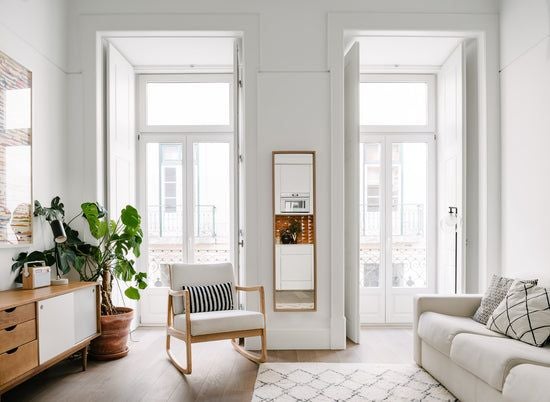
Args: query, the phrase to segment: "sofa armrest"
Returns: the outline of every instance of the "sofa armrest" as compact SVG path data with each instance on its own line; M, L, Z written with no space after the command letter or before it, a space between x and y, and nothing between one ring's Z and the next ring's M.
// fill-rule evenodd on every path
M413 306L413 339L414 337L413 347L414 359L417 364L421 365L421 340L417 333L419 317L425 312L434 312L449 315L466 317L473 316L480 304L483 295L479 294L446 295L430 294L419 294L414 297Z

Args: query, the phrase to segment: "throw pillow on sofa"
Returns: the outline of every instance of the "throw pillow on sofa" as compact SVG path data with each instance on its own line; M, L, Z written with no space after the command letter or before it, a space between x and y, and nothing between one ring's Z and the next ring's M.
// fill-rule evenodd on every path
M543 346L550 337L550 289L543 288L530 283L520 282L516 282L511 287L505 298L492 314L488 321L487 326L490 330L501 333L510 337L535 346Z
M485 325L487 323L490 316L505 297L515 280L510 278L507 278L496 275L492 275L490 283L481 301L481 303L473 317L474 320ZM529 280L521 282L537 284L539 280Z

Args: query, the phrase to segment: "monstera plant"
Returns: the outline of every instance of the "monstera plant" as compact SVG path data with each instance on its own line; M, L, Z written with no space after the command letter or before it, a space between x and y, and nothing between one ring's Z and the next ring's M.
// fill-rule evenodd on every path
M147 288L146 273L137 271L134 260L139 257L143 234L141 227L141 217L136 209L128 204L120 213L120 218L110 219L107 210L96 202L86 202L81 205L81 211L68 222L64 222L65 215L64 206L57 197L52 200L50 207L44 207L36 200L34 216L42 216L48 223L53 219L62 220L67 240L58 246L58 263L62 272L67 273L72 269L77 271L82 281L100 281L102 323L103 331L119 332L119 337L101 337L94 340L91 347L92 355L102 359L118 358L126 355L128 349L126 345L130 323L133 317L133 310L125 307L114 306L113 301L114 280L120 280L126 284L124 293L129 299L138 300L140 296L140 290ZM46 250L21 253L14 259L13 270L21 268L26 262L40 260L46 261L49 266L56 262L54 248ZM91 236L96 240L90 243L84 242L70 225L79 217L84 218ZM109 330L110 325L114 327L113 331ZM126 322L121 327L121 322Z

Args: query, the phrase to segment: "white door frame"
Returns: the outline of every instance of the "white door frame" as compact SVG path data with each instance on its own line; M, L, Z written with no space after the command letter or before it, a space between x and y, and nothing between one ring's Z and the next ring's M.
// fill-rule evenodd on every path
M405 133L369 134L361 133L361 143L381 143L381 159L380 190L382 207L380 213L380 221L385 223L380 227L380 269L379 288L367 288L361 287L361 305L368 296L378 298L377 304L383 307L383 313L380 309L369 317L362 313L360 318L363 324L367 319L369 324L384 323L412 323L412 301L410 311L399 313L392 312L393 301L392 295L411 297L418 293L432 293L436 291L436 237L437 231L436 220L436 153L435 142L433 134L416 134ZM391 170L392 162L392 143L427 143L427 159L426 232L426 250L427 284L426 288L392 288L392 214L387 212L392 209L392 197L387 197L387 189L391 189L392 175L387 173Z
M484 288L488 276L499 270L499 244L500 208L496 207L500 191L498 160L499 139L498 62L498 18L491 14L483 15L431 14L413 13L407 14L353 13L329 12L327 21L327 64L331 79L331 195L330 199L331 219L331 264L333 268L330 275L331 299L330 307L331 321L331 349L346 348L343 290L344 292L343 243L345 228L343 216L344 194L344 90L344 57L346 41L351 37L386 34L397 32L427 36L447 36L473 38L478 41L477 54L478 92L477 101L479 117L476 127L479 144L478 154L479 166L476 176L479 182L479 203L475 206L479 209L478 274L480 288Z
M183 172L185 176L183 187L183 209L185 214L182 237L183 257L184 262L191 261L192 240L194 231L194 209L188 207L193 205L193 153L192 144L197 143L228 143L230 147L229 165L230 173L230 226L229 230L230 236L229 240L230 246L230 261L236 268L236 242L235 229L236 205L234 196L235 188L235 168L234 163L235 143L233 134L221 133L208 134L202 133L142 133L138 142L138 184L137 188L138 210L147 211L147 180L146 149L148 143L166 143L181 144L183 148ZM162 314L150 314L143 304L157 302L165 304L167 297L167 287L154 287L150 280L148 287L142 293L141 323L145 325L163 325L165 318L165 309L161 308ZM149 250L149 243L147 234L148 222L148 215L146 211L142 217L142 225L145 229L143 241L141 248L142 252L142 261L146 261L140 267L144 272L148 272Z

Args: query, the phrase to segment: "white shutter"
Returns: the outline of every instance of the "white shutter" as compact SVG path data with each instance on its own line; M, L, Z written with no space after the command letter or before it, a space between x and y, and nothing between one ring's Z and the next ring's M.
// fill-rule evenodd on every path
M463 289L463 238L465 218L465 166L463 156L463 150L465 146L464 123L464 110L463 106L465 77L465 72L463 54L463 47L461 43L453 52L442 66L438 76L438 115L437 158L438 218L439 222L447 216L450 206L457 207L462 224L458 227L458 275L457 286L459 294ZM437 261L438 293L454 293L455 282L454 241L454 232L450 233L444 230L438 224L438 250Z
M133 67L116 48L109 44L107 51L107 89L106 93L107 111L107 208L111 219L117 219L120 215L120 211L128 204L136 206L135 164L136 152L135 109L135 75ZM124 305L137 311L139 303L122 296L116 283L113 287L113 303L119 306ZM132 329L137 326L138 319L133 319ZM121 292L126 289L121 283Z
M359 90L360 86L359 43L355 42L345 56L344 83L344 126L345 168L345 269L345 306L346 328L347 337L355 343L359 343L360 339L359 283L359 232L357 228L357 222L359 222L359 161L360 132L359 117Z
M107 116L108 120L107 135L107 197L107 205L111 218L116 219L119 215L122 208L129 204L135 206L136 201L135 184L135 164L136 144L135 121L135 75L133 66L109 43L107 58L108 62L107 87Z

